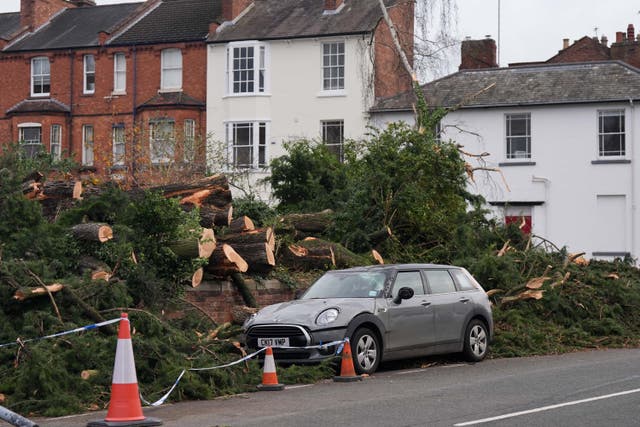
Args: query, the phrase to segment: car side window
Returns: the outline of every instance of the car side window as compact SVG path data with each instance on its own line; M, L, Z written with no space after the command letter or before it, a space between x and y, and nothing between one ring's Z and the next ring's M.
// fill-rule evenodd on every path
M392 294L393 297L397 296L399 289L403 287L408 287L414 290L414 295L424 295L425 293L423 285L422 278L419 271L408 271L406 272L398 272L395 281Z
M447 270L426 270L425 272L431 293L435 294L455 292L456 290L455 285L453 279Z
M463 270L453 269L449 271L454 278L458 287L458 289L462 291L472 290L476 289L470 278Z

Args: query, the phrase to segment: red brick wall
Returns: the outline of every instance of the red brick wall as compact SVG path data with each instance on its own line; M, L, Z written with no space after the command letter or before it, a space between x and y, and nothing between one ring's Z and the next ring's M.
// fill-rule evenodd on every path
M585 36L567 48L562 50L555 56L547 61L549 63L559 63L582 62L608 60L610 59L608 49L607 47L601 44L598 40L594 40Z
M616 60L620 60L625 62L635 67L640 68L640 41L625 41L621 43L615 43L611 45L611 59Z
M244 305L242 297L229 282L203 282L198 288L187 288L186 299L211 315L211 316L217 323L232 322L232 306ZM266 284L258 284L254 282L248 281L248 284L260 308L267 305L292 300L294 297L294 292L286 286L276 281L267 281Z
M82 124L94 125L94 165L98 176L107 176L112 162L112 125L124 122L127 139L126 151L130 153L135 150L140 153L140 147L148 147L148 140L140 140L147 135L148 121L134 126L134 105L140 105L157 95L160 88L161 68L161 50L167 48L180 48L183 56L183 91L202 102L206 101L206 47L205 42L143 47L135 51L130 47L114 47L85 50L29 53L0 57L0 87L2 91L0 102L0 143L14 142L18 139L17 123L31 121L43 124L42 141L45 149L49 150L49 125L53 121L43 114L26 117L15 115L8 117L4 115L9 108L30 97L31 57L46 56L50 59L51 77L51 97L71 107L71 117L68 121L56 116L57 121L62 120L62 152L72 153L79 164L82 160ZM205 135L205 108L178 106L155 108L155 113L174 119L179 136L182 132L184 119L196 120L196 134ZM118 51L126 54L127 87L124 95L112 96L114 76L114 55ZM83 59L86 54L94 54L96 66L96 87L94 94L83 94ZM148 110L138 115L137 119L147 119L152 115Z
M412 78L406 71L399 56L396 52L391 34L386 22L382 20L376 29L374 34L375 42L374 52L375 58L375 76L374 89L376 98L392 96L412 89ZM396 6L388 9L389 15L395 27L402 46L411 66L413 66L414 7L413 1L402 1Z
M489 38L479 40L466 40L461 43L461 63L459 67L460 70L472 69L493 68L498 67L496 49L496 44L494 40Z
M33 30L47 22L51 16L64 8L75 7L75 5L68 3L63 0L21 0L21 26L26 26Z

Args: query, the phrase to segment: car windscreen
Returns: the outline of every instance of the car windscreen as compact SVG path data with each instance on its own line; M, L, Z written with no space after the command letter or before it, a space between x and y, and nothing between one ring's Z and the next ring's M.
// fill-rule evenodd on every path
M375 298L381 296L383 291L386 277L385 273L379 272L328 272L315 282L307 291L301 299L334 298Z

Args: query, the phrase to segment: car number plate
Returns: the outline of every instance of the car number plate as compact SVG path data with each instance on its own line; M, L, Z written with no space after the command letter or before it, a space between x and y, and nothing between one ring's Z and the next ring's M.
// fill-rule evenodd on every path
M289 338L285 337L274 337L272 338L258 338L258 347L273 347L284 346L288 347L289 345Z

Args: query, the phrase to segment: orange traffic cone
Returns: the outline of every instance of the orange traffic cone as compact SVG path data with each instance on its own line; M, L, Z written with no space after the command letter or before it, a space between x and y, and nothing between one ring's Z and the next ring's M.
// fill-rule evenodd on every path
M333 378L334 382L352 382L362 380L361 376L356 375L353 363L352 354L349 340L348 337L345 341L342 354L341 364L340 375Z
M107 415L103 421L90 421L86 427L111 427L142 426L162 426L162 421L158 419L145 417L142 412L134 360L130 330L130 323L126 313L122 313L119 328L112 382L111 398Z
M269 391L278 391L284 389L284 385L278 383L274 358L273 356L273 352L271 347L267 347L265 356L264 360L263 377L262 383L257 386L258 390Z

